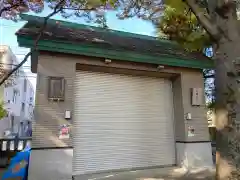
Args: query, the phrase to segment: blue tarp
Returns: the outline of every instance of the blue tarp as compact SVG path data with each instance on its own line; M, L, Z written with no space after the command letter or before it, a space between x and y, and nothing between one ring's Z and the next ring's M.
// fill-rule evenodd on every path
M21 177L22 180L27 180L28 167L30 154L31 150L30 148L27 148L22 151L17 153L15 157L13 157L7 170L4 174L2 178L2 180L7 180L9 178L17 178Z

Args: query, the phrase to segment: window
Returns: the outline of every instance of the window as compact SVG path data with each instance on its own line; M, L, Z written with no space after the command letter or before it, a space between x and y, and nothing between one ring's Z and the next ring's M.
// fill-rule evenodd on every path
M21 111L24 112L25 110L25 103L22 103Z
M65 83L65 82L64 78L60 77L49 77L48 95L48 98L54 100L58 100L63 101L64 99Z
M10 125L11 128L12 133L14 129L14 117L15 116L11 115L11 127Z
M18 77L20 75L20 71L18 70L16 70L14 74L15 77Z
M20 122L20 126L19 133L20 136L24 136L24 126L23 122Z
M30 96L29 103L32 104L33 100L32 96L31 98Z
M16 103L17 99L18 92L16 91L18 90L13 90L13 100L12 98L13 103Z
M27 88L27 81L28 80L24 79L24 92L26 92Z

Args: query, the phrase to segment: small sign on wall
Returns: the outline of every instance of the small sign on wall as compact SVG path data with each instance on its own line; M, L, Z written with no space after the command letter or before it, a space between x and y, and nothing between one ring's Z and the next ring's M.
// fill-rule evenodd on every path
M201 88L192 88L191 91L191 102L192 106L199 106L203 105L203 89Z
M188 129L188 137L192 137L195 136L195 129L191 126L189 126Z
M65 112L65 119L71 119L71 111L67 110Z
M70 137L70 126L66 124L64 124L60 126L59 129L59 139L69 139Z

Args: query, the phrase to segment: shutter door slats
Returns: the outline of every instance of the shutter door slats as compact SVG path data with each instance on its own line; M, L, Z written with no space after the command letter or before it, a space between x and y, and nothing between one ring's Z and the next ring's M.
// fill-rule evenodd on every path
M74 116L74 126L73 143L74 149L73 168L74 174L83 174L101 171L143 167L175 164L175 143L173 131L172 89L170 81L158 78L130 76L124 75L92 72L83 71L76 72L75 93Z

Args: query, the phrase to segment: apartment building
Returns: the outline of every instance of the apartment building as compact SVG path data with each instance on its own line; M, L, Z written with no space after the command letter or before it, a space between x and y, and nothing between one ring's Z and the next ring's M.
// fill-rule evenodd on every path
M20 136L27 136L27 129L31 129L32 122L34 109L34 89L22 67L13 74L5 83L2 88L4 90L0 91L4 107L7 111L7 116L0 121L0 136L6 136L6 134L14 134ZM18 63L16 56L12 52L10 48L6 46L3 46L5 50L2 54L1 62L7 70L4 70L5 73L10 70L14 68Z

